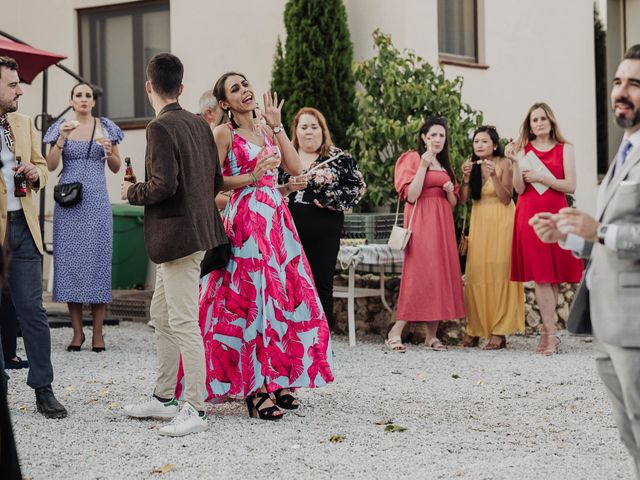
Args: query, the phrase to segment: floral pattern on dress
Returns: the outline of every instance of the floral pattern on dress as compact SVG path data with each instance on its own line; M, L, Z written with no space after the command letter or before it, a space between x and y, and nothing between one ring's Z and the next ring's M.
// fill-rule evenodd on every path
M273 171L268 171L256 184L234 190L224 213L224 224L231 246L230 261L225 269L216 270L201 279L199 302L199 321L204 342L207 373L207 401L219 402L228 396L245 397L255 394L264 384L270 393L280 388L321 387L333 381L331 340L327 321L315 288L310 269L290 213L280 192L275 188ZM233 143L223 167L223 175L242 175L253 171L261 147L249 142L232 130ZM179 399L183 391L182 367L176 392ZM265 134L266 145L272 145L270 138Z
M328 156L317 158L310 166L308 171L332 157L337 156L336 159L313 171L310 175L307 187L303 190L290 194L289 201L305 204L313 204L315 199L324 207L336 210L343 211L351 208L361 200L366 192L366 185L362 173L358 170L355 160L352 155L335 147L331 147ZM279 183L287 183L291 176L280 169Z

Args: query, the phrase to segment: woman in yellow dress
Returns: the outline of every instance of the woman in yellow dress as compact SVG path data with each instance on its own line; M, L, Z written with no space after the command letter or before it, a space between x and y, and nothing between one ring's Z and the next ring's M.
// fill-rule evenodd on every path
M470 224L465 283L465 300L467 312L467 337L461 342L461 346L477 346L479 337L490 339L483 349L492 350L506 348L506 335L524 331L524 293L522 283L510 282L510 267L515 206L512 200L513 190L513 173L510 159L504 158L496 127L482 126L475 131L473 137L473 156L462 165L463 181L460 190L460 203L466 203L470 196L473 200Z

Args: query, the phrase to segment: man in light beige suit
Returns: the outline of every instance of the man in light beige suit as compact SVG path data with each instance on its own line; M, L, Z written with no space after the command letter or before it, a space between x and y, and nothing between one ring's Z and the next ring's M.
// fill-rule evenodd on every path
M37 409L48 418L64 418L68 412L57 400L52 392L53 370L51 362L51 344L48 320L42 302L42 278L41 267L43 248L36 207L33 194L45 185L47 178L47 165L39 150L40 145L30 118L16 113L19 98L23 93L19 85L18 66L14 59L0 56L0 161L2 165L0 179L0 240L11 255L8 284L22 332L26 351L30 365L27 382L35 391ZM14 175L16 171L24 173L28 187L25 197L14 196ZM0 371L1 381L6 381L3 357L0 351ZM21 158L22 166L16 167L17 156Z
M611 102L617 123L626 131L620 148L600 186L597 202L597 212L595 218L577 210L565 209L554 215L543 213L532 218L530 222L543 242L559 241L563 248L569 248L582 257L591 259L570 314L568 329L576 333L586 333L590 322L595 339L597 369L612 402L615 417L622 440L633 457L636 476L640 480L640 43L628 49L616 73L611 94Z

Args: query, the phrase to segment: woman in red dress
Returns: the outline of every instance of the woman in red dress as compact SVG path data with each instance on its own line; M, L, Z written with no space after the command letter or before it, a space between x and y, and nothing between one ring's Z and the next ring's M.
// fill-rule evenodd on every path
M408 227L409 219L414 215L411 227L412 234L405 251L396 316L397 320L388 335L386 345L393 351L402 352L406 349L401 342L401 333L407 322L426 322L426 334L425 345L435 350L447 350L436 335L439 321L466 317L453 214L453 208L459 199L457 182L449 161L446 123L444 119L429 119L421 128L418 135L417 150L404 153L397 161L395 172L395 187L399 195L399 201L406 200L404 226Z
M511 280L519 282L534 281L536 298L542 319L541 336L535 352L547 355L555 354L560 343L555 324L555 313L559 283L578 283L581 279L583 270L581 261L573 257L570 251L561 249L557 244L546 244L541 242L528 222L531 217L539 212L555 213L567 206L566 195L574 193L576 184L576 174L574 150L572 145L566 141L560 132L555 116L546 103L536 103L529 110L521 128L517 144L510 142L505 151L506 156L512 160L514 169L514 187L519 196L516 208L512 248ZM533 159L538 166L532 169L520 168L525 156Z

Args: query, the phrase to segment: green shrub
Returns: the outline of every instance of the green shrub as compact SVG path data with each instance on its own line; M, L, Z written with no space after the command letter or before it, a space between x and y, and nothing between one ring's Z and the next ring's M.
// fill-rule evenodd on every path
M462 77L447 79L442 68L434 67L410 50L401 52L393 46L390 36L377 29L373 32L374 46L378 53L372 58L355 64L355 78L359 87L356 93L357 113L355 123L347 130L351 141L351 150L367 182L368 191L362 203L363 207L394 205L397 197L394 187L394 171L395 163L400 154L409 149L415 149L419 129L428 116L439 116L447 118L449 136L450 156L454 170L459 177L459 167L470 154L470 137L474 129L482 123L482 114L461 101Z
M355 83L352 70L353 54L345 7L342 0L289 0L285 6L284 21L287 33L284 49L278 38L272 74L271 88L286 100L283 110L283 122L288 131L294 115L299 108L306 106L317 108L325 115L336 146L343 148L348 147L347 128L355 118Z

